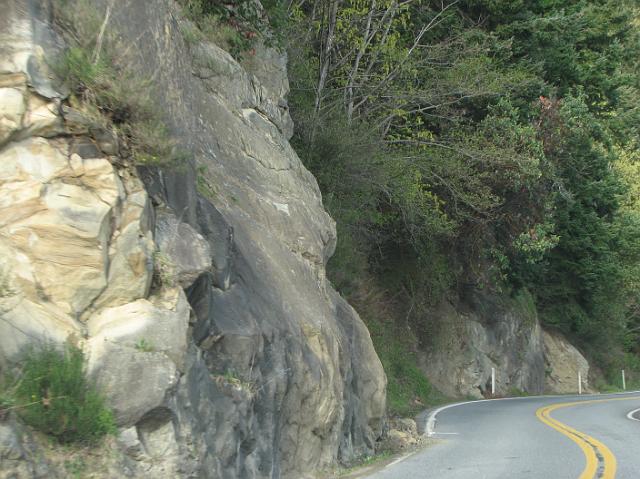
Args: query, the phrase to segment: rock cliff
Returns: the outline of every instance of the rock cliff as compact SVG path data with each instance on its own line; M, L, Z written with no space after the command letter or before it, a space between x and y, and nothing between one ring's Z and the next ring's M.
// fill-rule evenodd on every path
M454 303L448 302L442 303L432 312L430 320L433 325L430 330L429 341L420 355L422 368L435 386L451 397L468 397L479 398L491 396L491 368L496 370L495 395L508 395L521 392L541 394L544 387L545 360L542 333L535 308L526 290L514 298L471 288L461 299Z
M178 169L136 168L125 162L116 137L106 128L97 128L77 113L48 67L65 47L52 20L49 2L30 0L1 0L0 31L0 368L9 370L26 347L42 341L72 342L86 350L90 371L114 410L121 433L103 477L301 478L334 462L372 453L383 428L386 379L366 329L355 311L335 292L325 278L325 265L335 246L335 224L324 210L317 184L288 143L293 127L287 109L286 59L276 51L262 47L244 67L213 43L186 44L182 37L180 7L170 0L115 2L106 26L130 52L135 70L150 82L154 99L175 139L194 158ZM18 424L3 423L0 437L0 477L64 477L54 464L38 463L41 452ZM88 4L103 16L108 2L95 1Z
M467 397L476 398L491 397L491 369L495 369L495 396L505 396L524 394L576 394L578 390L578 372L581 372L583 392L593 392L589 385L589 364L585 357L559 333L546 331L542 328L533 300L527 291L523 290L514 297L470 288L461 298L454 302L444 302L432 310L429 319L431 326L428 332L428 340L422 347L419 356L421 368L436 387L451 397Z

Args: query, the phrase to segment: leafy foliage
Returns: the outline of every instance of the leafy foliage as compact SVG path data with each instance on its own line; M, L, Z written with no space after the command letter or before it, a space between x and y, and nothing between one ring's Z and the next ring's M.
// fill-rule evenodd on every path
M84 357L79 349L69 346L62 351L45 344L42 348L29 351L22 362L22 368L14 388L14 403L18 406L17 410L26 422L38 430L56 437L61 442L81 442L92 443L115 431L115 424L111 411L105 407L103 399L86 378L84 370Z
M388 382L387 387L387 402L389 413L393 415L404 416L414 415L429 407L445 402L449 399L437 390L429 381L417 365L418 361L415 354L412 350L418 341L407 327L400 328L393 322L394 311L397 307L383 290L369 282L359 284L357 291L353 292L350 298L353 304L361 313L366 320L374 346L386 373Z
M234 0L230 1L210 0L181 0L187 17L197 25L199 33L195 32L187 27L183 34L188 43L192 43L205 39L213 42L230 53L235 58L239 60L254 55L258 40L268 46L281 47L284 41L284 36L288 26L288 18L285 3L279 0L265 0L261 3L250 0Z
M326 206L338 222L339 243L329 266L330 277L345 294L353 295L363 278L377 276L394 295L404 298L405 311L399 315L419 330L428 305L454 294L461 283L514 292L525 286L531 291L543 321L577 339L605 368L620 363L628 352L640 352L639 280L640 206L631 200L635 191L639 117L640 59L639 9L634 2L605 0L548 1L468 0L445 2L408 2L357 0L327 2L292 2L289 7L289 39L292 113L297 127L293 142L303 161L318 178ZM612 354L599 354L602 347Z

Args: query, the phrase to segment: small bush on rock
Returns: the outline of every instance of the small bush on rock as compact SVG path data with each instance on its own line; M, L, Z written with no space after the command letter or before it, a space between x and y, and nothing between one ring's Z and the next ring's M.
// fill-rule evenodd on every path
M115 432L115 423L112 413L105 405L102 397L88 380L85 374L83 353L77 348L68 345L62 351L48 344L40 348L29 351L22 362L22 369L18 377L14 392L15 396L16 410L27 423L36 429L53 436L63 443L76 442L93 443L108 434Z
M82 0L72 7L67 0L55 0L54 5L54 19L61 29L69 46L52 67L59 78L65 82L72 94L71 102L105 129L115 132L124 148L119 153L131 158L135 164L171 168L181 167L190 156L179 148L163 120L161 111L155 104L151 79L143 77L134 67L135 61L129 50L123 47L117 37L109 28L110 7L104 12L99 12L88 0Z

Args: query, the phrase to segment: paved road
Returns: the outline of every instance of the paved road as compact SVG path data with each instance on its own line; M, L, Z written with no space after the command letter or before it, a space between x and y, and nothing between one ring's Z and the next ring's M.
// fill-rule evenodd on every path
M445 409L437 414L433 437L435 444L408 458L371 475L368 479L593 479L640 479L640 422L626 418L629 412L640 407L640 392L617 395L551 396L471 402Z

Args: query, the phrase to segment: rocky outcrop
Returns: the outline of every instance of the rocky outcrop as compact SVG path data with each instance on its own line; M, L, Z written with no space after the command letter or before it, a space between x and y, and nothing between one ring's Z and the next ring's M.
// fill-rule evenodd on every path
M51 465L49 460L43 456L42 449L34 440L28 429L12 416L0 420L0 479L26 478L40 479L61 477Z
M210 246L203 236L187 223L181 222L172 213L158 212L156 216L155 239L158 245L158 252L156 258L157 267L160 269L164 282L178 284L184 288L190 287L202 273L210 271L212 264Z
M89 370L113 407L121 430L117 447L121 454L105 477L305 478L315 469L373 452L382 430L385 411L385 377L367 331L353 309L331 287L325 277L325 265L335 246L335 225L322 206L319 188L287 142L293 129L284 98L288 89L283 55L262 47L245 67L211 42L188 45L182 40L179 7L171 0L156 0L151 10L145 2L117 2L105 26L124 44L137 45L128 61L142 78L153 78L153 95L174 137L195 159L179 169L133 168L121 154L117 138L107 129L90 125L45 66L63 45L54 32L46 1L5 0L0 25L0 254L3 259L0 282L0 368L10 367L26 346L44 340L60 343L70 340L84 348L89 359ZM103 13L107 2L81 2Z
M425 342L424 350L419 355L422 368L435 386L450 397L471 397L476 398L491 397L491 368L496 370L496 395L502 396L522 392L537 394L542 393L544 385L544 354L541 329L533 302L528 293L524 291L514 298L471 289L460 301L454 304L449 302L442 303L429 316L430 327Z
M419 432L415 420L410 418L394 418L389 420L388 431L381 444L381 449L396 454L400 453L405 454L420 447L424 447L428 439L423 433Z
M583 392L594 392L589 385L589 373L590 367L588 362L584 356L559 333L543 331L543 340L545 355L545 392L555 394L576 394L578 391L578 373L580 373Z

